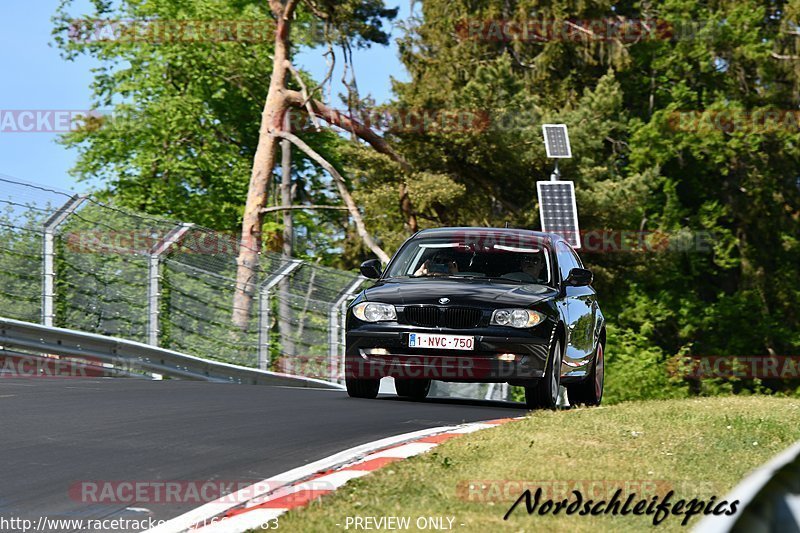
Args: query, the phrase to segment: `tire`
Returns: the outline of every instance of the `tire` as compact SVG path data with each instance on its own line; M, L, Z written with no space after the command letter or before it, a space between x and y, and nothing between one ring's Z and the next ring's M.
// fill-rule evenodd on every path
M554 410L557 405L559 395L561 366L563 358L563 352L559 341L557 340L555 344L548 360L544 375L535 386L525 387L525 394L526 406L530 409L547 409Z
M426 398L430 390L431 384L431 379L395 379L395 386L398 396L405 397L415 400L422 400Z
M349 396L355 398L360 398L373 399L377 397L380 383L380 379L364 379L346 378L346 388Z
M603 396L604 382L604 346L602 342L598 342L597 351L588 377L582 382L567 386L568 397L571 405L578 405L595 406L600 405Z

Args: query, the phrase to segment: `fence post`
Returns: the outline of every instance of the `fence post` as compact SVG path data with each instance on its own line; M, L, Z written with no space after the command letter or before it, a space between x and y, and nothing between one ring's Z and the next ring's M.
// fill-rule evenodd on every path
M43 224L43 229L42 300L42 310L41 314L42 324L49 327L54 326L55 270L55 233L57 228L70 214L74 212L87 197L86 195L74 195L60 208L53 213Z
M294 259L288 262L275 274L267 278L261 285L259 301L258 336L258 368L262 370L268 370L269 356L269 332L270 310L270 292L276 285L289 276L305 263L301 260Z
M192 223L183 223L168 232L166 236L153 246L149 254L148 281L148 321L147 332L148 344L155 346L159 346L159 316L160 294L160 258L170 247L180 240L183 236L193 225Z
M329 356L330 378L331 382L337 382L341 381L339 369L341 359L344 357L346 339L345 335L346 317L346 305L348 301L367 278L359 274L355 279L340 295L331 308L329 314ZM342 369L344 369L344 364L342 363ZM338 340L341 336L341 342Z

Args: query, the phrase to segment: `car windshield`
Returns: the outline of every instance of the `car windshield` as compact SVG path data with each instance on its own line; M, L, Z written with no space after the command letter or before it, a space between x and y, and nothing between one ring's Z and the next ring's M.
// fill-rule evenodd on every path
M439 277L500 279L520 283L550 284L552 277L552 271L549 251L542 240L533 237L508 239L484 238L468 235L463 237L423 237L412 240L403 248L389 266L385 277Z

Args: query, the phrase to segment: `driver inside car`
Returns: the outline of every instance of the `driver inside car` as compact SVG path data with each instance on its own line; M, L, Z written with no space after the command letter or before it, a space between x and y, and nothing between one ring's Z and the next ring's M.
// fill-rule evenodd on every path
M452 275L458 273L459 269L453 255L445 251L437 251L432 258L425 261L413 275L414 277L427 276L435 276Z
M546 265L543 254L539 253L529 254L522 255L519 264L519 271L508 273L500 276L507 279L511 279L528 283L538 283L547 282Z
M542 271L545 264L542 254L526 254L521 261L521 272L529 275L536 281L542 281Z

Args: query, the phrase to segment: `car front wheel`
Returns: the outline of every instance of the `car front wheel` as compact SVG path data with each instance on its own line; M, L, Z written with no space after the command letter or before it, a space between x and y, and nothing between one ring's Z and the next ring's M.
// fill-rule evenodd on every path
M422 400L426 398L430 390L431 384L431 379L395 379L395 386L398 396L405 397L415 400Z
M364 379L346 378L346 387L349 397L373 399L377 397L380 383L380 379Z
M598 342L596 354L589 376L582 382L567 386L568 397L571 405L577 405L595 406L600 405L603 396L604 382L604 347L602 343Z
M560 382L560 376L563 354L561 347L560 342L556 341L553 350L548 359L547 366L544 375L535 386L525 387L525 394L526 406L531 409L555 409L558 401Z

